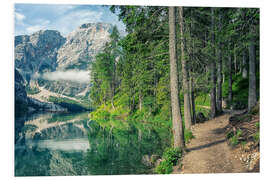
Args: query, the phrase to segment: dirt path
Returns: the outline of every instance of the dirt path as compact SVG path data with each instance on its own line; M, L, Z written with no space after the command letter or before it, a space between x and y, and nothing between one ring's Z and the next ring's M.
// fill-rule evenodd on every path
M228 145L225 138L225 133L224 127L228 124L229 114L225 114L214 119L207 121L204 123L195 125L192 129L195 139L192 139L190 143L186 145L189 151L185 155L182 162L182 166L181 170L176 167L173 173L177 174L182 173L229 173L246 172L244 167L239 160L234 157L232 151Z

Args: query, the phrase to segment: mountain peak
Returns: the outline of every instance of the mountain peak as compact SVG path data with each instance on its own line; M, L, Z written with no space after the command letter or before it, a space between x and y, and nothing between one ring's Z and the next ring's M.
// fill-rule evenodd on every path
M113 28L113 24L103 23L87 23L82 25L76 29L67 36L65 44L59 49L58 54L57 60L59 69L68 69L76 67L80 63L79 67L84 70L88 68L88 64L94 59L95 55L103 49L105 44L110 40L110 35Z
M112 24L107 23L103 23L100 22L96 23L87 23L83 24L78 28L83 29L94 27L97 27L102 28L100 27L107 28L112 28L113 27Z

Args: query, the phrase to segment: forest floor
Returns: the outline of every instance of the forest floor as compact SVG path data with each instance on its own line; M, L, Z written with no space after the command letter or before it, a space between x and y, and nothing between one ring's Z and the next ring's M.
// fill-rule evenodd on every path
M232 148L228 144L226 140L226 127L229 122L229 117L232 116L232 112L227 113L213 119L207 121L203 123L194 125L192 128L193 135L195 136L187 146L187 151L183 158L181 167L177 166L174 167L173 174L196 173L234 173L247 172L246 168L236 155ZM237 114L242 112L233 111L233 114Z

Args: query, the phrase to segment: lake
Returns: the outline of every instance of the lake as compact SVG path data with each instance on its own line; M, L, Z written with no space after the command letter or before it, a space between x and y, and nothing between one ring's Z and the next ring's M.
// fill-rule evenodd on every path
M160 157L163 151L164 143L161 139L158 132L152 128L146 128L133 123L128 123L125 127L121 126L109 127L90 120L88 116L89 112L81 113L41 113L29 114L20 117L16 117L15 130L15 176L51 176L80 175L107 175L130 174L149 174L153 173L154 162Z

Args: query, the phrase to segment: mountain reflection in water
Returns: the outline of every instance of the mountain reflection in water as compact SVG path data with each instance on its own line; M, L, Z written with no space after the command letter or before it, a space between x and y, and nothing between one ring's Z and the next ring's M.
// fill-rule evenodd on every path
M84 113L74 114L67 113L63 114L43 113L45 114L36 114L25 116L24 123L21 128L16 128L15 163L15 176L41 176L89 175L95 175L99 174L103 175L118 174L146 174L153 173L152 168L151 159L153 155L157 156L162 154L161 141L158 134L152 129L141 129L130 124L128 129L118 128L109 128L103 127L96 122L89 120L88 115L89 111Z

